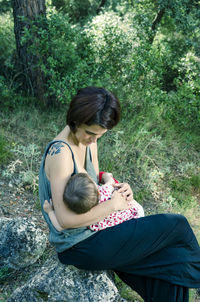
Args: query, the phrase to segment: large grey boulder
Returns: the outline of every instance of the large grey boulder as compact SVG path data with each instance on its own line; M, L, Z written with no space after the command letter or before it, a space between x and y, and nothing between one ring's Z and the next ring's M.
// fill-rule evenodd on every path
M62 264L56 259L51 259L46 262L25 285L20 288L16 289L12 295L8 300L8 302L41 302L45 301L50 302L113 302L126 301L121 298L114 283L112 273L107 271L90 271L80 270L72 266L67 266Z
M46 247L47 240L46 236L34 223L34 222L27 218L9 218L1 217L0 220L0 266L6 266L15 269L19 269L30 265L36 262L38 258L42 255Z

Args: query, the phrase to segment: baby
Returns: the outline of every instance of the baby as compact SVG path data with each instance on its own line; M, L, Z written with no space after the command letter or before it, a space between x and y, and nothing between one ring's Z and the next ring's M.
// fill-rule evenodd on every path
M68 181L65 187L63 195L63 200L69 209L73 211L78 214L86 213L93 207L100 203L111 199L113 191L115 190L113 184L116 182L113 178L111 173L103 173L101 181L105 184L100 185L96 185L90 177L85 173L79 173L72 176ZM143 207L134 200L129 203L131 203L132 207L126 210L117 211L112 213L108 216L102 220L92 225L88 226L88 228L94 231L102 230L116 225L133 218L139 218L144 216L144 212ZM45 201L44 206L44 211L48 214L51 221L55 228L59 231L63 230L62 229L58 222L54 211L52 205Z

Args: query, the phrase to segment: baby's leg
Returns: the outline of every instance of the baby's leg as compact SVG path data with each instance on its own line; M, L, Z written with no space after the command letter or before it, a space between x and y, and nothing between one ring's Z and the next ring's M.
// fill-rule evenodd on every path
M53 208L53 206L51 200L50 201L51 203L49 203L46 199L43 206L44 211L45 211L48 215L51 222L57 231L59 231L63 230L63 229L59 223L55 214L55 212Z
M50 204L46 199L43 206L44 211L48 214L49 214L49 212L53 211L53 207L52 204Z

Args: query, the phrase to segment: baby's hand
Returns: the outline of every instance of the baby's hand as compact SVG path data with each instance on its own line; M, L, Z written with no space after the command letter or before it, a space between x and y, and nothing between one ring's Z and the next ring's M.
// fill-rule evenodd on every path
M53 207L52 204L50 204L46 199L43 206L44 211L48 214L49 214L49 212L53 211Z
M104 184L108 184L111 185L115 183L115 181L114 181L112 173L109 173L107 172L102 175L102 180Z

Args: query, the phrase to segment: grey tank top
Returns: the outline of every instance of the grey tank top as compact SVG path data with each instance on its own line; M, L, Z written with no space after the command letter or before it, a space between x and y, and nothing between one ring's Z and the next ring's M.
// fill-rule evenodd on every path
M48 152L50 148L54 143L59 142L63 143L67 146L65 147L70 149L72 156L72 160L74 164L74 170L73 174L78 173L77 167L72 150L69 144L63 141L59 140L60 141L53 141L48 144L44 153L41 164L40 168L39 179L39 195L42 213L46 222L47 222L49 229L49 240L52 245L54 245L57 252L61 252L71 247L81 241L96 233L86 227L67 229L61 231L57 231L52 224L47 213L43 209L43 205L45 200L50 200L51 196L52 196L51 191L50 183L46 175L45 170L45 160ZM97 183L97 176L94 168L92 163L91 152L89 147L87 147L86 151L85 168L90 177Z

